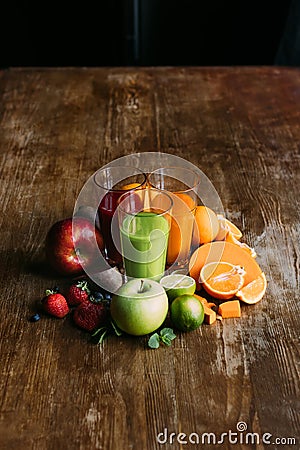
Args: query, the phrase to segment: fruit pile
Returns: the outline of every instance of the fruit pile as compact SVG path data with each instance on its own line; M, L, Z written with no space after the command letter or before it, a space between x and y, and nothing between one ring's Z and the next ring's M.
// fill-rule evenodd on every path
M102 291L91 291L88 285L87 281L79 281L71 284L64 295L60 292L58 286L51 290L46 290L46 295L41 301L41 305L44 312L57 318L63 318L72 311L73 313L73 320L76 325L85 330L91 332L105 324L108 316L109 306L111 300L111 296L109 293ZM36 322L40 317L38 313L35 313L30 319L31 321Z
M245 243L241 242L242 232L232 223L221 215L217 215L210 209L200 205L196 210L196 220L197 226L193 238L193 243L196 248L189 262L189 274L196 282L196 290L203 289L211 297L217 300L218 306L203 300L204 304L212 306L222 318L235 317L241 317L240 301L249 304L255 304L262 299L266 291L267 283L265 275L256 261L256 252ZM214 313L207 321L211 324L215 319Z
M241 303L254 304L261 300L266 290L266 278L256 261L256 252L246 244L241 242L242 233L233 223L204 206L197 206L195 216L196 226L192 238L193 251L189 264L189 275L174 272L162 278L159 282L148 279L135 278L116 288L93 288L90 280L83 277L82 263L88 263L89 258L93 261L97 254L92 247L95 243L94 234L100 251L104 245L101 233L88 218L79 217L66 219L54 224L49 231L46 238L46 253L48 262L61 274L81 278L69 286L64 295L57 288L47 291L41 303L44 312L61 319L71 312L75 325L91 333L100 342L111 332L120 335L124 332L135 336L146 335L158 330L168 319L177 330L186 332L196 330L204 323L212 325L217 319L241 317ZM176 336L171 328L164 328L150 337L148 343L151 348L158 348L161 342L168 346ZM33 323L40 319L39 314L34 314L30 319ZM76 240L76 250L74 242L74 233Z

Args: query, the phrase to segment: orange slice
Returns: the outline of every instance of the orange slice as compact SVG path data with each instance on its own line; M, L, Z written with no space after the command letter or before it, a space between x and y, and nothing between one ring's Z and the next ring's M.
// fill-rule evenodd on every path
M253 258L256 258L257 255L253 247L252 249L248 244L240 242L239 240L235 238L234 234L230 231L229 231L226 236L225 240L239 246L249 253Z
M262 272L256 279L249 283L240 290L237 292L236 296L242 301L248 304L254 304L260 301L263 297L265 293L267 285L265 274Z
M219 299L227 300L233 297L242 287L244 283L244 279L245 271L239 266L235 266L232 264L225 262L212 262L203 266L200 272L200 280L203 284L204 289L212 296Z
M249 253L239 246L225 241L217 241L202 245L197 249L194 252L191 257L189 265L189 270L190 276L194 278L197 286L197 291L201 286L199 280L200 272L203 266L211 262L226 262L243 267L245 271L244 281L244 285L246 285L261 275L262 271L254 258Z
M223 216L224 215L217 214L217 216L219 224L219 231L216 237L215 238L216 241L224 240L229 232L231 232L234 237L238 240L242 237L242 233L240 229L235 225Z

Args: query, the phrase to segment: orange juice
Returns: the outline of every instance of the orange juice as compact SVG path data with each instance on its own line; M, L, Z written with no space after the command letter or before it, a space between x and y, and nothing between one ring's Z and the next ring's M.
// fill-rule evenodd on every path
M188 261L190 252L192 235L194 223L194 217L196 205L195 201L192 197L185 193L179 192L181 193L168 193L171 195L173 202L171 227L169 235L169 238L167 254L167 264L169 265L174 264L177 259L182 264Z
M200 183L200 178L198 173L190 169L178 166L172 167L161 167L148 174L148 183L153 187L162 191L167 191L172 198L173 204L171 215L172 219L167 255L167 266L175 265L183 267L187 266L190 254L191 246L192 234L194 223L194 216L196 208Z

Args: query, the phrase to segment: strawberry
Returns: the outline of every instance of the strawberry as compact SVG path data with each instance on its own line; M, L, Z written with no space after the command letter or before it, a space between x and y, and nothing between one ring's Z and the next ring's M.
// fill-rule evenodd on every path
M89 300L82 303L74 310L73 319L76 325L88 331L92 331L96 328L103 324L107 316L107 311L104 304L100 302L93 302Z
M79 281L75 284L71 285L68 291L66 296L69 306L74 306L78 305L83 302L88 300L90 292L86 281Z
M66 300L64 296L59 293L52 290L46 290L46 295L42 300L43 307L45 311L47 313L56 317L61 318L65 317L69 312L69 308Z

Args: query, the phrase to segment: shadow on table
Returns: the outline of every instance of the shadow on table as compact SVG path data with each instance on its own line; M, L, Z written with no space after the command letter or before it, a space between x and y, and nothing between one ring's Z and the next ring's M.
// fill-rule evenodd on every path
M66 279L66 277L59 274L49 265L45 259L37 259L33 260L30 260L24 263L24 273L31 274L47 279L52 280L60 279L62 280Z
M28 254L23 248L9 248L1 253L0 271L2 278L8 280L12 278L20 281L21 275L39 277L45 279L55 281L64 280L67 278L61 275L52 268L47 262L43 255L36 255Z

